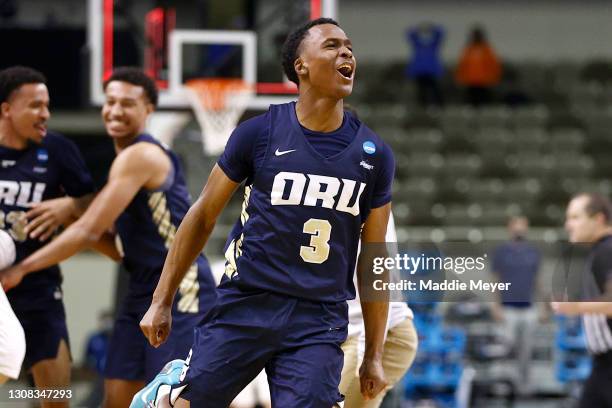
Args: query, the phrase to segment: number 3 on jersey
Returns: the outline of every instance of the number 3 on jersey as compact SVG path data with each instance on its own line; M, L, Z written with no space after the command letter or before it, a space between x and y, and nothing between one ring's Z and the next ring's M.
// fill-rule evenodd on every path
M309 246L300 246L300 255L305 262L320 264L324 262L328 259L330 250L329 241L331 234L331 225L328 220L311 218L303 224L303 232L311 235Z

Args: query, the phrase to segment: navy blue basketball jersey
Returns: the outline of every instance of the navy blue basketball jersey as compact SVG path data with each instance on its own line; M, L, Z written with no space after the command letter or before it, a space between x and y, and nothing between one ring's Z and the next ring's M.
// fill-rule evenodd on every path
M15 241L17 253L17 261L24 259L47 243L27 238L24 229L26 222L22 217L32 204L66 195L79 197L94 191L93 181L75 144L62 136L49 132L44 138L41 144L30 144L26 149L18 150L0 146L0 227L9 233ZM7 293L13 308L17 310L32 310L44 308L48 301L61 298L61 275L59 267L55 265L44 270L27 275L20 284Z
M354 297L353 275L361 229L371 209L390 202L390 183L382 187L378 180L393 162L390 150L376 134L360 122L353 140L341 151L327 158L311 145L297 119L294 103L281 105L272 105L267 113L267 138L253 143L256 147L266 146L262 160L254 166L252 173L248 174L241 217L233 229L226 247L226 275L246 285L296 297L325 302L338 302ZM234 143L230 141L218 164L231 179L231 156L240 156L228 151ZM389 190L385 200L379 200L381 187Z
M137 292L149 297L157 285L168 251L174 239L177 229L190 206L190 198L178 157L170 150L150 135L142 134L135 139L134 143L142 142L155 144L165 151L172 163L172 169L164 185L154 191L141 189L116 221L117 232L124 255L123 262L130 275L130 284L132 292ZM183 280L179 288L179 297L178 308L180 312L197 313L202 305L198 302L200 292L214 294L214 282L210 273L208 264L204 256L200 255ZM203 282L210 287L199 287ZM150 299L144 302L149 305Z

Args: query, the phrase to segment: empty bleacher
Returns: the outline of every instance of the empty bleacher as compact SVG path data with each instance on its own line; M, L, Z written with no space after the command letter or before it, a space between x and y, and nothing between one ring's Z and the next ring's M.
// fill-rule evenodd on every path
M507 65L507 72L512 73L514 84L529 102L515 108L502 104L509 85L505 82L496 90L498 103L478 109L461 103L461 91L454 86L450 78L442 79L446 106L425 109L417 106L413 84L398 73L402 68L400 64L360 67L355 90L349 101L358 111L361 118L383 137L394 149L397 165L394 195L395 213L400 227L412 228L437 226L470 228L503 226L509 215L526 214L536 228L558 228L563 225L564 209L571 195L581 191L595 191L610 194L609 177L612 173L612 63L596 62L580 65L568 62L553 64L528 63Z

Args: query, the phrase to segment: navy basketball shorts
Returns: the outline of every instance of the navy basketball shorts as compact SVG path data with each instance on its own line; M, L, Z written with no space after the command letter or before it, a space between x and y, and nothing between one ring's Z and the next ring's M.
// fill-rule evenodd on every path
M58 353L61 340L65 341L70 351L69 339L64 306L61 299L57 300L53 299L47 305L44 309L30 310L14 310L24 330L26 341L26 352L22 368L28 370L37 363L43 360L56 358Z
M130 282L130 288L117 316L110 340L104 375L108 379L116 379L148 382L153 379L168 361L179 358L184 359L188 354L194 338L194 328L201 323L203 317L212 307L216 296L213 288L205 280L213 278L209 275L201 274L199 278L200 291L193 301L199 304L197 312L181 312L177 310L177 302L173 305L172 318L172 329L170 335L165 343L157 348L151 346L141 330L139 324L151 304L152 290L150 285L143 285L139 288L137 284Z
M329 408L344 399L338 390L343 363L343 353L340 346L347 337L347 302L331 303L313 302L270 292L241 287L237 277L231 280L224 278L217 291L217 303L202 325L196 329L194 341L188 362L188 368L183 374L182 382L174 387L182 390L180 397L189 400L192 407L226 408L234 398L261 370L265 368L270 386L272 406L287 408Z

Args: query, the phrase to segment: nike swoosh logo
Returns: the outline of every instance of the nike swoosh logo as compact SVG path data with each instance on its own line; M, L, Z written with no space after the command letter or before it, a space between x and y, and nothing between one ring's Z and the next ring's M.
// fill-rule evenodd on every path
M282 156L282 155L296 151L297 149L282 151L280 151L277 147L277 150L275 152L275 156Z

